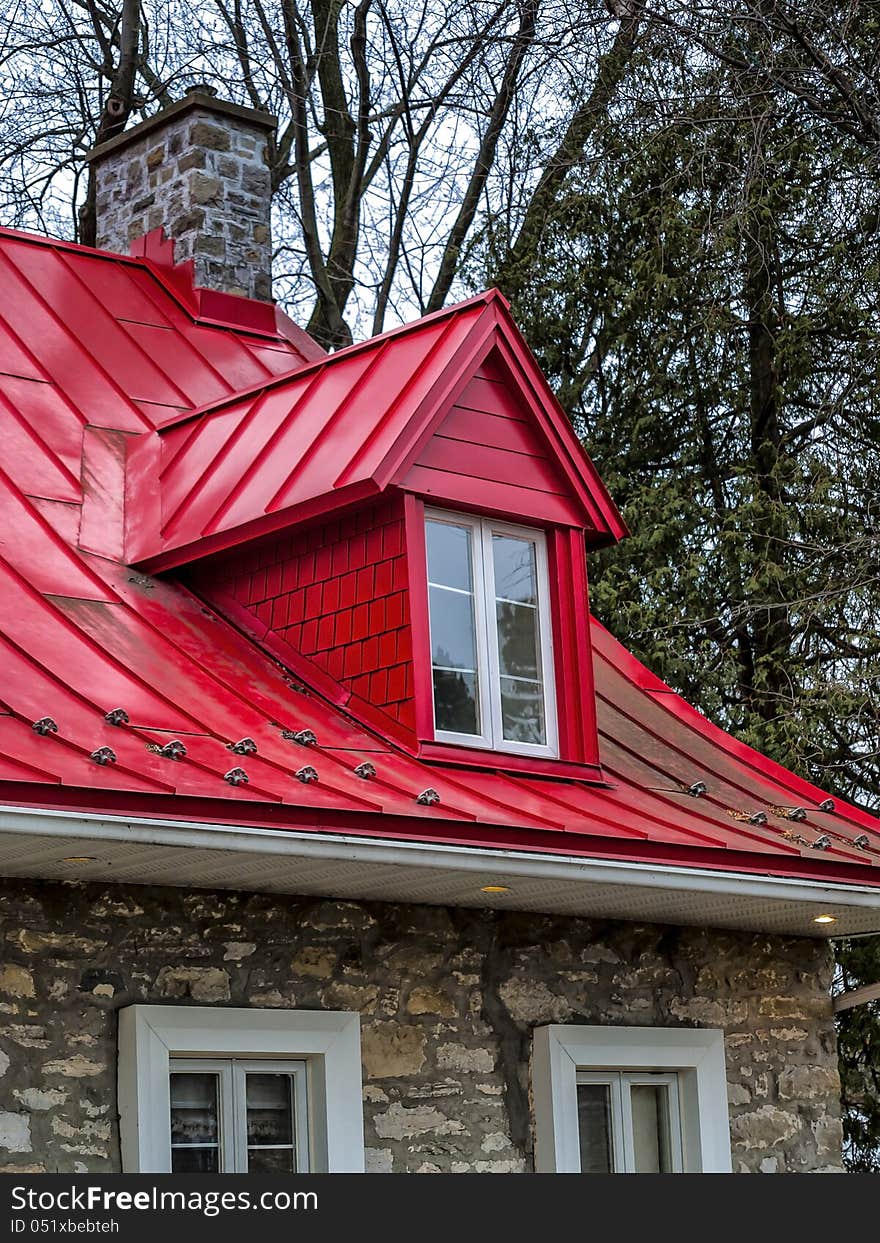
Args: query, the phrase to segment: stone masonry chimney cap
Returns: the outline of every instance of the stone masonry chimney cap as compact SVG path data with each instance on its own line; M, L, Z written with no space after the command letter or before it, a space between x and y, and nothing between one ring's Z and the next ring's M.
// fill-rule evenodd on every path
M277 119L268 112L239 105L216 97L215 88L199 83L188 89L185 96L131 128L92 148L85 156L87 162L99 161L112 152L117 152L132 142L142 139L152 131L162 128L170 121L194 110L200 110L231 118L263 130L275 130Z

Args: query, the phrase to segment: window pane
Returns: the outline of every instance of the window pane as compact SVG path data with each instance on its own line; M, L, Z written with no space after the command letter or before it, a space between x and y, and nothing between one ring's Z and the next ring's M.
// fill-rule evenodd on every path
M272 1145L293 1143L292 1091L293 1077L287 1074L267 1074L255 1073L246 1075L247 1134L248 1144Z
M266 1149L253 1149L248 1150L248 1172L252 1174L288 1174L296 1172L294 1152L293 1148Z
M505 740L543 746L546 741L544 714L543 689L540 683L524 681L512 678L501 677L501 699L503 734Z
M476 667L476 647L473 611L473 597L441 588L430 587L430 617L432 652L432 663L436 666L473 672Z
M171 1102L171 1144L217 1143L218 1138L217 1075L209 1073L177 1073L170 1074Z
M431 583L457 588L468 592L472 591L472 575L471 528L427 520L427 544L428 578Z
M536 609L527 605L512 604L499 600L496 604L500 674L539 680L538 614Z
M172 1157L172 1172L191 1173L219 1173L219 1136L218 1081L216 1074L195 1072L191 1073L171 1072L170 1077L170 1118Z
M495 582L495 590L497 598L537 605L536 551L534 541L496 535L493 539L493 547Z
M477 690L477 679L475 674L434 669L433 674L435 726L439 730L479 736L481 732Z
M666 1085L648 1085L632 1084L630 1090L635 1168L636 1173L672 1173L669 1106L669 1094Z
M217 1147L206 1147L185 1146L172 1148L171 1153L171 1172L187 1174L215 1174L220 1172L218 1163L219 1152Z
M434 720L438 730L480 737L479 681L472 570L472 533L470 527L429 521L426 523L428 555L429 599L434 694Z
M501 701L502 731L504 740L543 746L546 742L544 702L541 669L541 644L537 589L536 544L531 540L495 535L492 542L493 548Z
M249 1073L246 1077L246 1108L248 1159L248 1172L253 1173L295 1173L294 1133L294 1076L289 1074Z
M609 1084L577 1084L577 1094L581 1173L614 1173L611 1123L611 1092Z

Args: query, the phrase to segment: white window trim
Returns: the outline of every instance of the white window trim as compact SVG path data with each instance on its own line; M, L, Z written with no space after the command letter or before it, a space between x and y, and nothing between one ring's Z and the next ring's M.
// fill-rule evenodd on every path
M123 1172L161 1173L170 1171L170 1104L169 1065L171 1058L197 1057L305 1060L308 1064L309 1152L313 1171L360 1173L364 1170L363 1121L359 1014L346 1012L133 1005L119 1011L118 1096Z
M536 1167L539 1172L580 1173L580 1161L576 1084L578 1071L677 1071L682 1132L682 1164L684 1172L726 1173L731 1171L730 1142L723 1032L716 1029L683 1029L566 1025L555 1024L534 1029L532 1076L536 1134Z
M558 731L549 575L546 535L542 530L449 511L425 508L425 520L467 527L471 530L473 592L482 735L470 735L434 728L435 741L508 753L554 758L558 757ZM499 655L495 616L494 569L491 540L495 533L529 540L535 544L538 597L537 609L540 638L540 654L546 737L546 744L528 744L504 739L501 716ZM435 720L432 677L432 721ZM428 625L430 630L430 590Z

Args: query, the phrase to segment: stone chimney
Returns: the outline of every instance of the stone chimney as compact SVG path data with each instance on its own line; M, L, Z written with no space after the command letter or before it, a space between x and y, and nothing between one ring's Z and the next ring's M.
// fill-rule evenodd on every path
M270 176L267 161L267 143L276 123L270 114L216 99L210 86L193 87L183 99L89 152L96 179L97 246L127 255L131 242L161 226L175 242L175 261L194 260L196 285L267 301L271 299Z

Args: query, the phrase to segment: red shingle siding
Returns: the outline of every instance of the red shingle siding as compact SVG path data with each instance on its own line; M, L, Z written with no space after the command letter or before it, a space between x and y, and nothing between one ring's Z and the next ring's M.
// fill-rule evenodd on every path
M409 731L414 730L412 645L405 554L402 500L396 497L365 508L352 515L297 533L288 533L227 563L215 582L218 588L236 599L282 639L340 684Z

